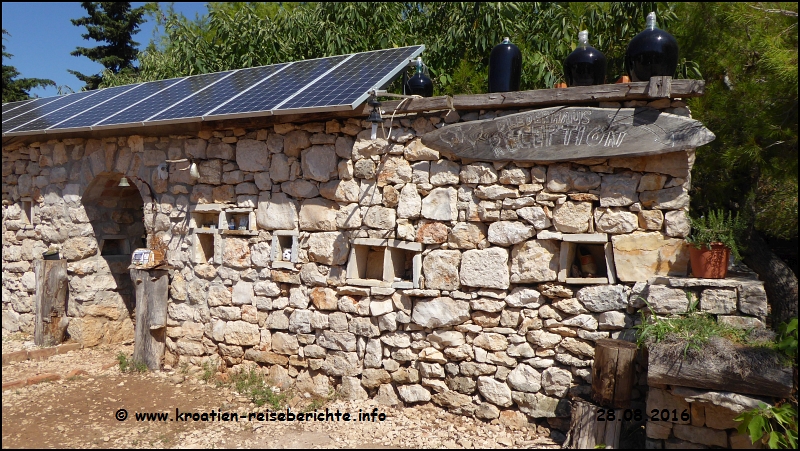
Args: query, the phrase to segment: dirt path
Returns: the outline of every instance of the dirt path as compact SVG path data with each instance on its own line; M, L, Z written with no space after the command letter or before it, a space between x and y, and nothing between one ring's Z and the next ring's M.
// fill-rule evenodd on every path
M3 382L44 373L58 373L63 379L2 391L2 448L132 448L155 447L182 448L392 448L446 447L451 448L559 448L554 442L531 428L513 430L506 426L452 415L431 404L397 409L374 405L371 401L331 402L317 410L349 412L356 418L359 410L371 412L375 408L387 415L384 422L276 422L241 419L237 422L209 421L177 421L176 412L235 412L245 415L256 411L266 412L269 407L258 408L227 386L210 385L195 377L185 377L181 371L137 373L121 373L115 357L119 352L131 355L132 346L115 346L74 351L41 361L18 362L3 367ZM168 421L137 421L136 413L169 413ZM65 379L68 371L82 369L87 373ZM125 409L127 417L123 422L117 419L120 409ZM3 348L17 350L4 339Z

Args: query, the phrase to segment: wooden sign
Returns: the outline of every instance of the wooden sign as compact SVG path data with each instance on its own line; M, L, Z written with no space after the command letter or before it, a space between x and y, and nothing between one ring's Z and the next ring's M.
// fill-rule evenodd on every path
M715 135L698 121L648 108L555 107L514 114L492 119L451 124L422 136L422 143L450 158L460 158L489 161L502 161L506 160L548 162L611 157L653 155L690 149L709 143L715 139Z

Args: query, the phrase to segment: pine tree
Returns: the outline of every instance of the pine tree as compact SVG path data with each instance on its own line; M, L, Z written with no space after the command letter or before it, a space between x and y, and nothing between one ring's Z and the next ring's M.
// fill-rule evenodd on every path
M87 10L89 16L70 20L75 26L86 26L87 32L81 36L87 40L92 39L98 42L104 42L108 44L90 48L84 47L78 47L70 54L74 56L84 56L103 65L105 69L115 74L123 72L135 72L136 68L132 64L137 58L139 52L137 48L138 42L133 41L132 36L139 32L139 25L146 20L142 17L148 8L147 6L131 9L130 2L82 2L82 7ZM97 89L102 80L102 74L86 75L76 71L68 70L86 84L85 90Z
M17 78L20 74L18 70L13 66L2 64L2 102L4 103L29 99L31 97L28 91L32 88L50 86L56 86L54 80L33 78ZM4 42L2 45L2 55L3 59L10 58L12 54L6 52L6 47ZM4 29L2 29L2 35L11 35ZM7 39L3 36L3 40Z

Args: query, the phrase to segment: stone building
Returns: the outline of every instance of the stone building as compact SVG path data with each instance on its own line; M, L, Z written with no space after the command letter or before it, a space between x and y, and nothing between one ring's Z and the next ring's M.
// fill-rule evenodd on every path
M353 399L375 397L387 404L431 401L453 411L491 419L510 409L564 430L569 415L568 396L589 392L595 340L606 337L630 339L646 300L657 315L687 311L689 291L702 309L736 324L762 325L767 313L763 286L757 281L734 277L713 283L687 279L687 218L694 149L640 156L586 156L558 161L486 160L461 157L424 145L422 137L441 129L558 106L600 109L607 117L637 108L660 112L662 116L689 117L684 99L702 94L702 81L675 80L669 93L654 96L645 83L436 98L384 102L384 121L372 140L367 106L348 111L271 116L73 132L3 136L2 163L2 328L33 332L34 261L53 245L68 262L68 336L86 346L134 340L134 294L128 270L133 249L164 243L170 269L164 365L200 364L220 358L229 366L256 361L274 383L325 397L334 386ZM597 269L593 275L580 273L579 255L588 251ZM195 179L188 168L193 161L200 174Z

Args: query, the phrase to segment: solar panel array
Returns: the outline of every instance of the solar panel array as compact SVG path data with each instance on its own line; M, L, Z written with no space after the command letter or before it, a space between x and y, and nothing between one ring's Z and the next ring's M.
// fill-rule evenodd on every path
M57 97L41 98L2 104L2 137L149 125L321 111L351 110L365 101L373 87L382 89L406 67L410 61L424 50L424 45L413 46L206 74L75 93Z

